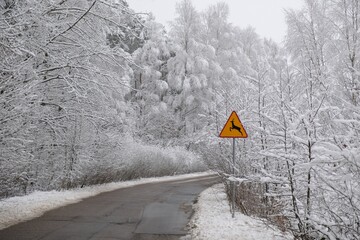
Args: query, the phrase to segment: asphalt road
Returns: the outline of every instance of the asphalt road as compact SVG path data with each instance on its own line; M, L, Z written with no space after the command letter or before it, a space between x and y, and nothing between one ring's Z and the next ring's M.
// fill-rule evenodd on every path
M186 226L193 212L192 205L201 191L202 191L220 180L215 176L208 176L183 180L145 184L104 193L84 200L78 203L59 208L48 212L38 218L9 227L0 231L0 240L101 240L129 239L144 240L169 240L178 239L187 233Z

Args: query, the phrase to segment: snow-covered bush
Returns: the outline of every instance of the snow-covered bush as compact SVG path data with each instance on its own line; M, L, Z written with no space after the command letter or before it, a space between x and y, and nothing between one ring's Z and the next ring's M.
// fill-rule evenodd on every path
M70 187L97 184L109 182L151 177L166 176L194 172L203 171L206 169L198 155L187 150L181 147L164 147L149 145L133 140L130 140L123 143L121 149L114 148L108 155L97 161L81 161L73 173L74 175L68 185Z
M199 156L181 147L166 147L146 145L138 142L131 142L127 147L123 157L128 174L128 178L151 177L179 174L205 170L205 168L200 159Z

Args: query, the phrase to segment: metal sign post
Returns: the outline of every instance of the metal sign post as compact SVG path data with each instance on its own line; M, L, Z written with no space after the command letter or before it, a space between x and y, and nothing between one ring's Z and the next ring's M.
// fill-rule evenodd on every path
M236 217L235 216L235 204L236 190L235 181L233 181L232 184L232 218ZM233 138L233 176L235 176L235 138Z
M233 111L228 119L221 132L219 136L221 138L233 138L233 149L232 174L235 179L235 138L246 138L248 137L247 133L240 120L236 112L234 111ZM235 180L234 178L232 181L231 179L232 197L232 204L231 208L232 212L232 216L234 219L235 215L235 205L236 191Z

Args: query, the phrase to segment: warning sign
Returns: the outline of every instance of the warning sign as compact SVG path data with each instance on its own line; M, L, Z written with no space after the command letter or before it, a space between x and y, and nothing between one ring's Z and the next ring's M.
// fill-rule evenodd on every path
M219 136L219 137L224 138L246 138L248 137L247 133L240 120L236 112L234 111L233 111L230 116L223 128Z

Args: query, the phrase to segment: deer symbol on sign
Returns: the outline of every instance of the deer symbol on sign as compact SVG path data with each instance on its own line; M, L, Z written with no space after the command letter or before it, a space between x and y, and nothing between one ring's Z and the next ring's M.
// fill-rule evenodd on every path
M242 134L240 127L236 126L234 123L234 119L233 119L230 121L232 124L231 128L230 126L230 132L233 128L234 129L238 131Z

